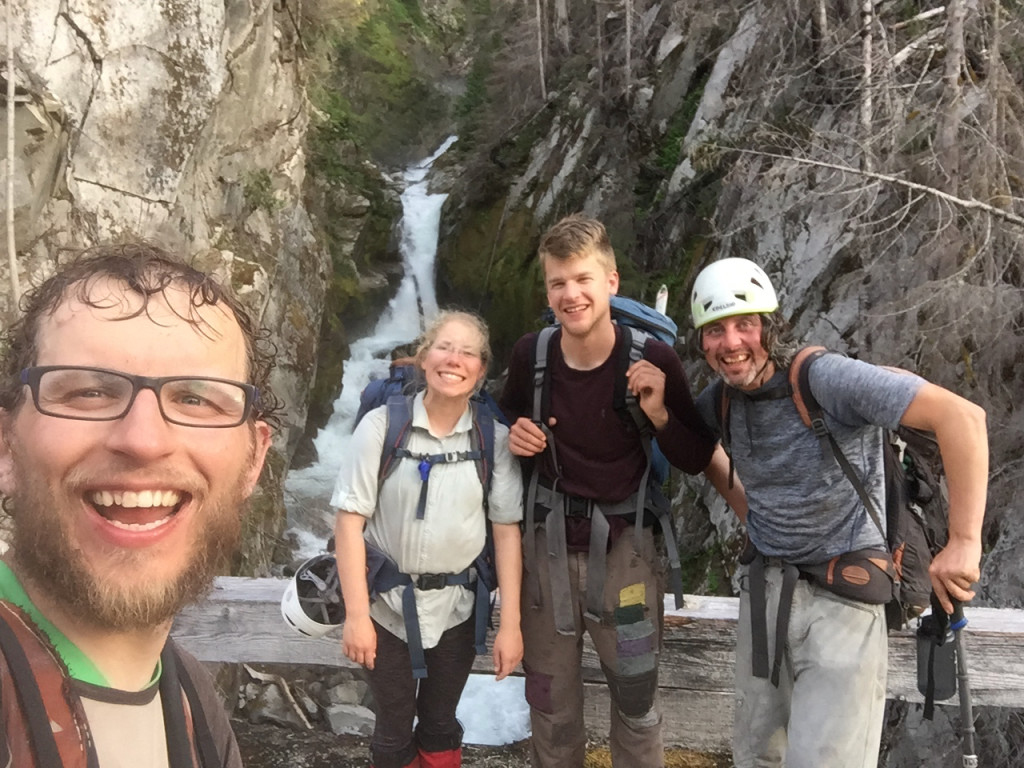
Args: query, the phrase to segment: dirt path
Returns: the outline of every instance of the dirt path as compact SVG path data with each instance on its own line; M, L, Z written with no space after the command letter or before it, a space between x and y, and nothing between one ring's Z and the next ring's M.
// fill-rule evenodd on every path
M255 725L237 720L233 722L246 768L365 768L369 765L367 739L349 736L339 736L323 731L298 731L267 724ZM463 750L463 768L527 768L529 764L528 741L499 747L466 746ZM725 756L708 755L681 750L667 750L666 755L666 768L731 768L731 761ZM598 745L588 749L586 768L612 768L608 749Z

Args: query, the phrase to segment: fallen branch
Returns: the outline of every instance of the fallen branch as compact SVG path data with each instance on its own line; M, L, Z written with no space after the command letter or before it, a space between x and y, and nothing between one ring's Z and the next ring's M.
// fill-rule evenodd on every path
M905 180L892 175L859 169L843 165L794 156L715 144L705 145L723 151L732 151L780 160L785 160L847 173L920 191L942 200L964 208L984 211L1005 221L1024 227L1024 217L972 198L961 198L926 185Z

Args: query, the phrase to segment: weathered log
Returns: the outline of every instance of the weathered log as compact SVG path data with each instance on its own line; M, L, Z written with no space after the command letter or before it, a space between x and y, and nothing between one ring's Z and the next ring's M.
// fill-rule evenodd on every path
M660 663L659 688L667 744L708 751L727 750L733 712L733 668L738 599L687 595L685 608L675 611L666 604L666 629ZM338 629L321 639L305 638L284 623L279 606L286 579L219 578L208 599L185 610L175 622L172 634L185 647L203 661L354 666L341 653ZM1024 610L967 608L966 642L969 647L969 669L974 703L979 706L1024 707ZM890 634L888 698L922 702L916 683L916 645L913 628ZM608 733L609 699L600 666L591 645L586 641L583 654L587 726L594 734ZM493 665L488 654L477 657L474 672L493 673ZM955 698L945 705L956 706Z

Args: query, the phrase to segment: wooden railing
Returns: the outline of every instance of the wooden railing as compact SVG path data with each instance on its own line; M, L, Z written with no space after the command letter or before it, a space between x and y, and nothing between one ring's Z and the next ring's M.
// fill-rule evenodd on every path
M687 595L684 610L666 610L665 635L659 675L661 708L664 718L666 744L704 751L727 751L733 713L733 671L738 599ZM184 611L175 622L172 634L186 648L203 661L354 666L342 655L337 631L320 640L303 637L285 624L278 605L287 581L280 579L223 578L218 579L209 599ZM974 705L1024 707L1024 610L966 608L965 641ZM888 697L921 702L916 683L916 643L912 629L890 635ZM596 734L608 734L609 699L597 656L588 642L583 654L587 727ZM493 672L489 654L477 657L474 672ZM943 705L957 706L956 698Z

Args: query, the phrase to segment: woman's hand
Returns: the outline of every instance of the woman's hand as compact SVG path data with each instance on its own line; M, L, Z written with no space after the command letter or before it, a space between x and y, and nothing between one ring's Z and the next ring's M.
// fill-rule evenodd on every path
M496 672L496 680L500 681L509 675L523 658L523 639L518 624L510 626L500 625L496 635L493 647L493 659Z
M377 639L375 630L369 615L360 617L347 617L343 627L342 645L345 656L354 662L372 670L375 664Z

